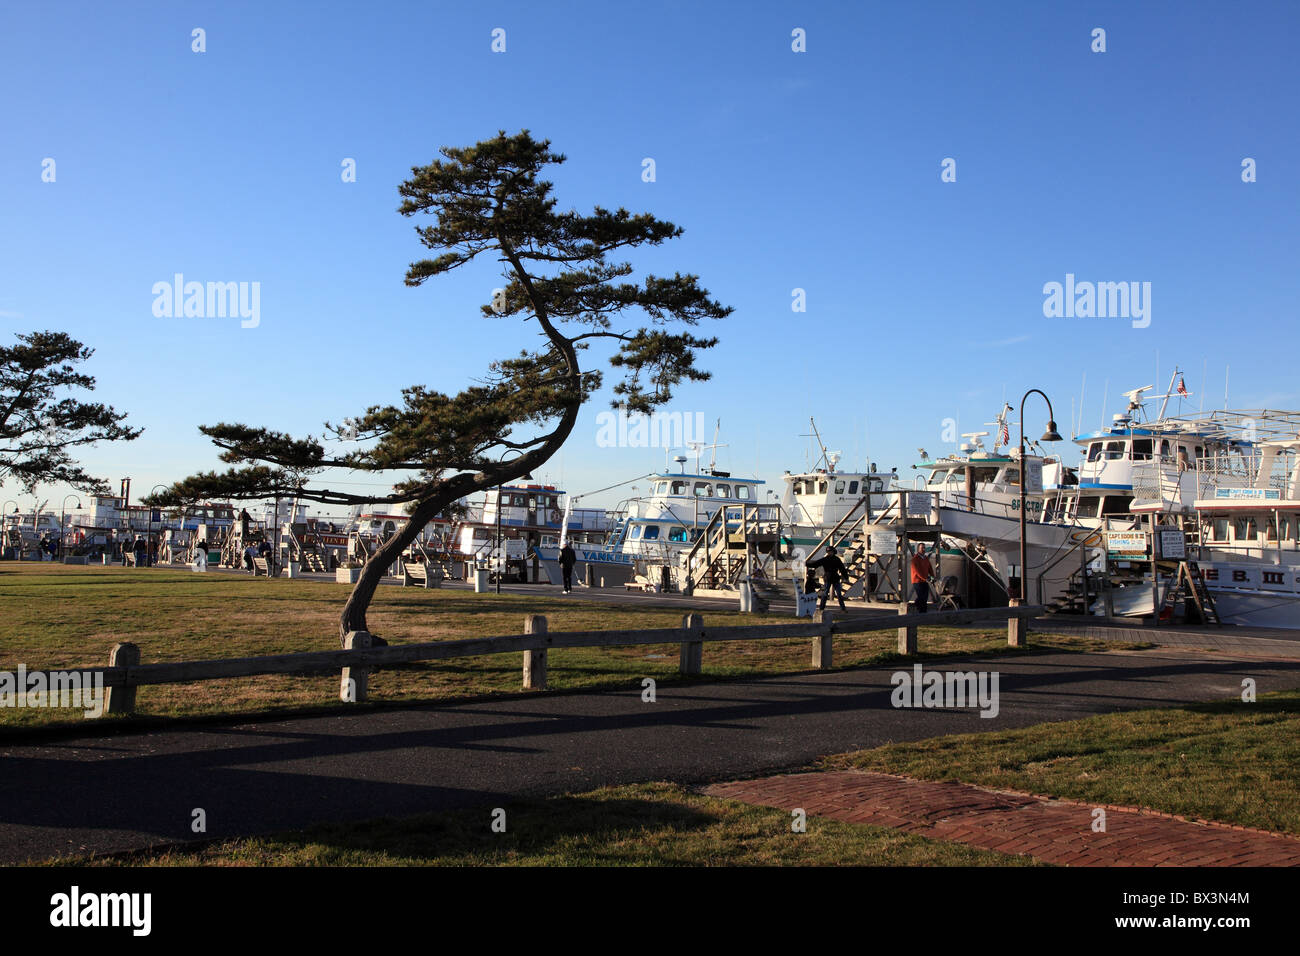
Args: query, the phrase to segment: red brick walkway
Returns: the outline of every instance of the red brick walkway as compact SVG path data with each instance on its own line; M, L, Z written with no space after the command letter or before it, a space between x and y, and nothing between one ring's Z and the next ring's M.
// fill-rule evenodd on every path
M795 774L714 784L703 791L712 797L792 810L800 807L810 816L888 827L928 838L951 841L1010 854L1026 854L1048 863L1081 866L1300 866L1300 839L1220 824L1200 823L1130 808L1106 807L1106 832L1093 832L1093 805L990 790L959 783L921 781L859 770Z

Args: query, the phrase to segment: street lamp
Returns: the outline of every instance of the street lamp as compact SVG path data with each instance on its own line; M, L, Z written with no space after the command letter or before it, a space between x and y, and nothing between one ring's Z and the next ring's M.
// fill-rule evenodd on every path
M1024 407L1029 395L1036 393L1043 397L1049 409L1049 419L1046 430L1040 441L1047 442L1062 441L1062 436L1058 433L1050 400L1040 389L1030 389L1022 398L1020 409L1019 436L1020 464L1019 471L1019 493L1020 497L1019 518L1020 573L1017 597L1021 603L1026 599L1028 592L1028 578L1026 552L1026 518L1027 506L1025 481L1027 468L1024 434Z
M66 511L66 501L70 498L77 498L77 503L76 510L81 510L81 503L79 497L74 494L69 494L64 497L61 506L59 552L59 556L61 560L64 555L64 541L66 534L64 526Z
M156 553L161 553L161 549L154 540L153 523L153 511L155 510L153 505L149 505L150 510L149 533L151 547L156 547ZM152 498L155 492L160 488L166 490L167 486L161 484L157 484L150 490L150 497ZM148 560L152 566L152 554ZM161 508L159 510L161 515Z
M3 531L3 535L0 535L3 539L3 545L8 547L8 528L10 520L7 516L5 510L10 503L15 506L12 514L19 515L18 503L14 500L10 499L5 501L3 506L0 506L0 518L3 518L3 523L0 527L0 531ZM22 558L21 539L16 552L16 558L21 561Z

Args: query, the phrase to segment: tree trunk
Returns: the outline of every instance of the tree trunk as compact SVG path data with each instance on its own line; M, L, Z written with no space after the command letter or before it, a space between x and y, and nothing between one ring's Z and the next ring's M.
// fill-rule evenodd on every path
M426 500L418 504L404 527L377 550L366 563L356 584L343 609L340 619L340 643L344 643L349 632L356 631L367 631L366 613L386 569L391 566L434 516L455 498L454 492L447 492Z

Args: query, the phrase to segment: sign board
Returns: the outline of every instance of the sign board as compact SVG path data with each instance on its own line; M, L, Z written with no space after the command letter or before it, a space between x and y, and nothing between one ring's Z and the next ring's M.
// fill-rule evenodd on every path
M898 549L898 534L889 530L872 530L869 535L870 551L875 554L895 554Z
M818 593L815 591L806 593L799 591L796 595L796 617L806 617L810 618L814 617L818 601Z
M1121 559L1135 559L1146 558L1148 554L1148 537L1146 532L1106 532L1106 549L1109 557Z
M907 495L907 511L908 517L929 517L932 509L932 494L928 492L914 492Z
M1027 457L1024 462L1025 468L1024 476L1025 492L1026 496L1043 494L1043 463L1041 458Z
M1235 499L1280 500L1280 490L1271 488L1249 488L1245 487L1235 488L1220 488L1215 489L1215 499Z
M1160 545L1161 555L1167 559L1186 559L1185 534L1180 530L1160 530Z

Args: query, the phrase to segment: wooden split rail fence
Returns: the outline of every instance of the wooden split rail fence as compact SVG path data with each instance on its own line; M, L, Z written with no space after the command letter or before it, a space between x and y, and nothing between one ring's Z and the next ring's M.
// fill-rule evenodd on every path
M444 660L502 653L523 652L523 689L545 689L547 681L547 651L553 648L680 644L680 674L697 675L702 672L704 644L713 642L770 639L810 639L812 668L825 669L832 667L833 637L898 628L898 652L908 654L917 652L916 626L947 626L993 621L1007 622L1009 645L1025 647L1028 620L1045 612L1041 605L920 613L837 620L832 612L822 611L813 622L707 627L699 613L686 614L680 628L549 632L544 615L527 615L522 634L398 645L373 646L368 632L351 632L341 650L207 660L141 664L139 645L121 642L113 647L108 667L78 669L84 675L100 674L107 693L103 713L126 714L134 712L136 687L279 674L306 675L341 673L340 699L348 703L366 700L369 671L376 668L420 661Z

